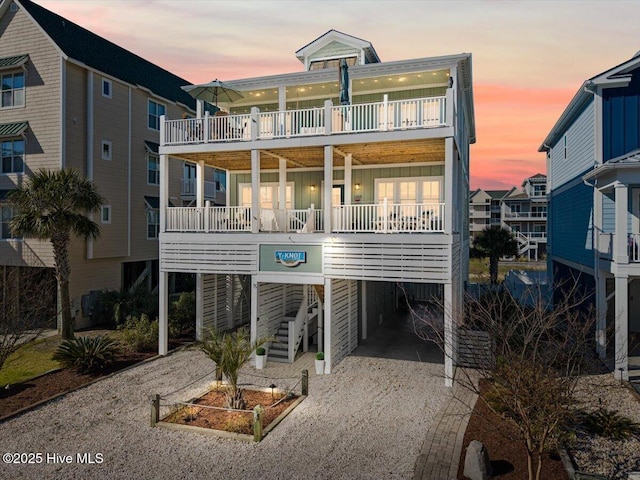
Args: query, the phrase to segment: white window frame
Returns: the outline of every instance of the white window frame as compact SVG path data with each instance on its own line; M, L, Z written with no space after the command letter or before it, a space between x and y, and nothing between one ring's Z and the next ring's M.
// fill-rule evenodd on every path
M166 115L166 105L152 99L148 99L148 104L147 125L148 129L154 131L159 131L160 127L160 118L162 115ZM156 113L151 114L151 107L152 103L156 105ZM149 120L153 117L155 118L154 127L150 126ZM162 107L164 113L158 114L157 107Z
M159 209L146 208L145 217L146 215L147 228L147 232L146 234L147 240L157 240L159 237L160 224L160 220ZM149 229L153 226L154 228L155 236L149 236ZM153 218L149 215L154 214ZM149 221L154 219L154 222Z
M157 186L160 184L160 180L159 176L160 170L159 155L151 152L147 152L146 156L147 172L147 184L150 185ZM155 170L150 170L150 160L154 157L156 166ZM151 172L154 172L156 179L155 183L149 181Z
M0 109L24 108L26 105L26 76L24 70L18 70L14 71L4 72L0 75ZM22 75L22 87L18 88L11 88L6 90L2 88L4 84L4 78L9 76L13 77L16 75ZM4 100L6 92L10 92L12 101L10 105L4 105ZM21 103L16 103L16 92L22 92L21 97Z
M112 142L103 140L101 143L101 156L103 160L106 160L111 161L113 156L112 151ZM106 153L105 150L105 146L106 148Z
M435 203L443 203L444 191L443 192L444 182L444 176L425 176L423 177L384 177L374 179L374 193L373 204L379 204L378 198L379 186L380 183L393 183L393 198L388 198L389 203L394 204L400 204L400 184L403 183L412 182L416 183L416 203L419 204L424 203L423 182L428 182L437 181L439 184L439 200Z
M112 97L112 90L113 86L111 81L103 77L102 82L102 95L103 97L111 99ZM107 94L106 92L105 94L105 86L108 86L107 90L108 90Z
M111 213L112 215L111 207L110 205L102 205L100 210L100 214L101 224L111 224L111 218L112 220ZM105 212L107 217L105 220Z
M275 190L277 195L273 197L272 205L276 204L276 206L268 207L260 207L263 208L271 208L275 209L279 208L278 204L279 200L279 191L278 193L279 182L260 182L260 188L266 187L270 187ZM245 205L243 202L243 190L247 189L251 189L251 183L240 183L238 186L238 206L251 207L251 205ZM295 209L295 186L294 182L286 182L286 187L290 187L291 197L286 199L286 203L291 205L286 208L291 209ZM259 204L262 205L262 199L261 197Z
M25 170L25 151L26 143L23 138L8 138L0 141L0 175L7 175L24 174ZM6 142L12 142L12 155L5 157L3 154L3 144ZM23 151L21 157L15 155L15 149L13 146L13 142L22 142ZM11 158L11 171L4 172L4 158ZM15 169L15 158L19 158L22 164L22 169L20 170Z

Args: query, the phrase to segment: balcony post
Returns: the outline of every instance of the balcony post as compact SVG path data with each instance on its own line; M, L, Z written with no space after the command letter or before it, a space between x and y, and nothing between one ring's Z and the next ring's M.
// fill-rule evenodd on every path
M626 264L629 262L628 247L628 186L616 181L615 188L615 236L614 259L617 264Z
M384 232L388 232L388 223L389 219L388 208L388 198L384 196L383 203L383 228Z
M333 168L333 146L329 145L324 147L324 202L323 209L324 229L325 233L331 233L332 229L331 220L333 215L332 208Z
M210 124L209 119L209 113L210 112L206 111L204 116L203 125L203 139L202 139L205 143L209 142L210 137L209 132L209 128Z
M211 204L210 200L205 202L204 210L203 215L204 213L204 231L208 233L210 230L210 210Z
M166 144L165 131L166 126L165 125L166 119L165 115L161 115L159 127L160 127L159 132L159 141L160 145L164 145ZM91 175L90 179L93 175L93 171L92 168Z
M383 111L382 128L383 132L388 130L389 120L389 109L388 94L384 94L383 97Z
M165 154L160 154L160 167L159 204L160 210L159 214L160 218L160 238L166 230L166 222L167 208L169 197L169 187L168 189L169 182L168 177L169 173L168 156Z
M332 107L333 105L331 100L326 100L324 105L325 127L325 135L330 135L332 132Z
M345 157L344 174L345 187L344 196L344 205L351 205L352 201L352 154L348 153Z
M259 109L256 107L252 107L250 117L251 115L250 129L251 141L255 141L259 135Z
M198 208L202 208L204 204L204 197L205 179L204 181L205 173L205 164L203 160L199 160L196 165L196 177L195 181L196 185L196 205Z
M448 126L454 126L453 112L454 114L453 104L454 106L453 93L454 92L453 88L449 88L446 90L445 101L444 99L445 105L445 121L444 123Z
M260 151L256 149L251 149L251 176L252 194L251 217L251 233L258 233L260 228L260 211L259 207L260 203Z

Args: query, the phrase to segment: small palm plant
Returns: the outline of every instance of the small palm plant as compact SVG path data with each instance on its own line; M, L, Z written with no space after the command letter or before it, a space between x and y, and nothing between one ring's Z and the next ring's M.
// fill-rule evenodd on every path
M226 395L228 408L237 409L244 409L246 405L242 389L238 387L238 378L240 370L249 360L254 351L272 339L264 337L260 338L252 343L249 332L243 327L234 332L221 334L215 329L210 330L206 338L200 345L202 350L216 365L218 369L227 379L229 383Z
M66 368L74 368L81 374L97 373L113 362L115 355L119 348L119 344L114 340L105 336L97 336L92 338L88 337L80 337L63 341L57 349L51 359L58 361Z

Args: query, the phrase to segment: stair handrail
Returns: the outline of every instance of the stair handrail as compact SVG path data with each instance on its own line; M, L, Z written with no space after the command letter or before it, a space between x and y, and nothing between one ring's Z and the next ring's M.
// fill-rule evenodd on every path
M303 297L299 308L296 314L295 320L288 321L288 358L290 362L293 362L295 357L295 353L303 337L304 327L307 320L308 304L308 292L307 288L303 288Z

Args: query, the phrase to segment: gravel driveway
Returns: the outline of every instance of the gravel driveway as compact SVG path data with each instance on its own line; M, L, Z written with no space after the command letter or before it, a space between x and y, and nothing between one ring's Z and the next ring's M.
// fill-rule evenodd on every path
M449 392L443 385L441 364L436 364L353 356L345 359L331 375L316 376L310 368L310 396L258 445L193 433L178 432L149 426L149 396L154 393L166 395L178 388L194 384L169 397L174 400L185 400L210 384L212 377L202 378L214 365L198 350L186 350L128 370L69 395L60 400L0 425L1 452L42 453L41 464L0 465L0 478L49 479L248 479L252 478L283 479L315 478L332 479L412 478L417 457L428 427L437 411L449 398ZM291 366L274 366L270 363L264 374L282 377L293 372ZM89 453L102 463L80 464L76 454ZM240 380L256 383L255 370L248 368ZM299 372L312 357L308 354L294 365ZM66 455L71 455L71 463L58 463Z

